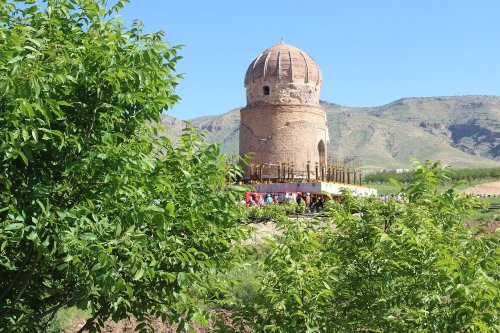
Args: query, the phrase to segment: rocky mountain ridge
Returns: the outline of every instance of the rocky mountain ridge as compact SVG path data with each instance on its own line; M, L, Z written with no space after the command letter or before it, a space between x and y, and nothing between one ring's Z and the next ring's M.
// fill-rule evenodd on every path
M500 96L452 96L448 97L427 97L405 98L377 107L350 107L322 101L321 105L326 110L331 142L328 146L328 156L339 162L353 163L368 169L400 168L409 166L412 155L421 160L430 159L439 160L457 167L500 166ZM208 141L220 143L223 153L238 153L239 119L239 108L217 116L207 116L191 119L192 125L206 131ZM165 135L175 139L186 123L164 114L161 121L166 127Z

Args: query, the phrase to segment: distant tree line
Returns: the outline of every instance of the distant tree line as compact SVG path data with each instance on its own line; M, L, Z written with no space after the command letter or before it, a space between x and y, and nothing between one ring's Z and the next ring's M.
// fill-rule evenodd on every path
M492 168L474 168L452 169L448 176L451 181L465 180L469 182L483 179L496 178L500 178L500 167L494 167ZM409 172L398 173L394 171L384 172L369 174L364 177L364 181L367 183L390 183L389 179L393 178L394 179L402 183L409 182L411 178L413 171Z

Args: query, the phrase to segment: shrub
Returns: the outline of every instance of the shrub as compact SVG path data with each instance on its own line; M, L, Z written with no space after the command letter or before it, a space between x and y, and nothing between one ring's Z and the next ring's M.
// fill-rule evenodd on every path
M436 332L483 331L497 332L500 328L498 308L499 302L500 255L499 238L495 235L476 234L461 223L474 203L451 188L442 187L447 178L447 170L436 163L429 162L423 165L417 164L409 186L401 190L409 195L410 203L383 202L373 198L358 198L345 191L342 203L332 202L327 206L329 217L319 220L292 221L280 225L283 236L269 242L270 250L262 265L262 279L261 297L254 303L244 305L239 316L257 332L364 332L368 331L397 332L429 331Z

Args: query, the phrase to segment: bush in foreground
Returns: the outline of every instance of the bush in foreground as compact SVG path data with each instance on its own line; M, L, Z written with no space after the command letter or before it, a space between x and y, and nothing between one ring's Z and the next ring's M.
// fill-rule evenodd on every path
M474 203L451 188L442 190L442 185L446 180L446 171L437 162L417 166L409 186L402 190L409 195L410 203L384 202L374 198L356 198L346 192L342 203L331 202L329 209L330 218L282 224L283 236L269 242L270 250L262 265L260 298L238 309L239 319L259 332L417 332L498 331L500 319L498 311L500 303L500 251L498 235L488 235L477 233L463 225L463 218Z

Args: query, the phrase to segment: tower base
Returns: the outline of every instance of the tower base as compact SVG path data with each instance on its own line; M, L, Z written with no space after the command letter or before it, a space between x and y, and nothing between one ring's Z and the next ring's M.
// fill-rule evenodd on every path
M296 183L281 183L259 184L248 184L255 188L255 192L266 193L283 193L304 192L314 194L328 193L333 196L341 196L341 189L347 189L353 192L354 195L361 196L366 196L377 195L377 189L349 184L345 184L325 182L298 182Z

